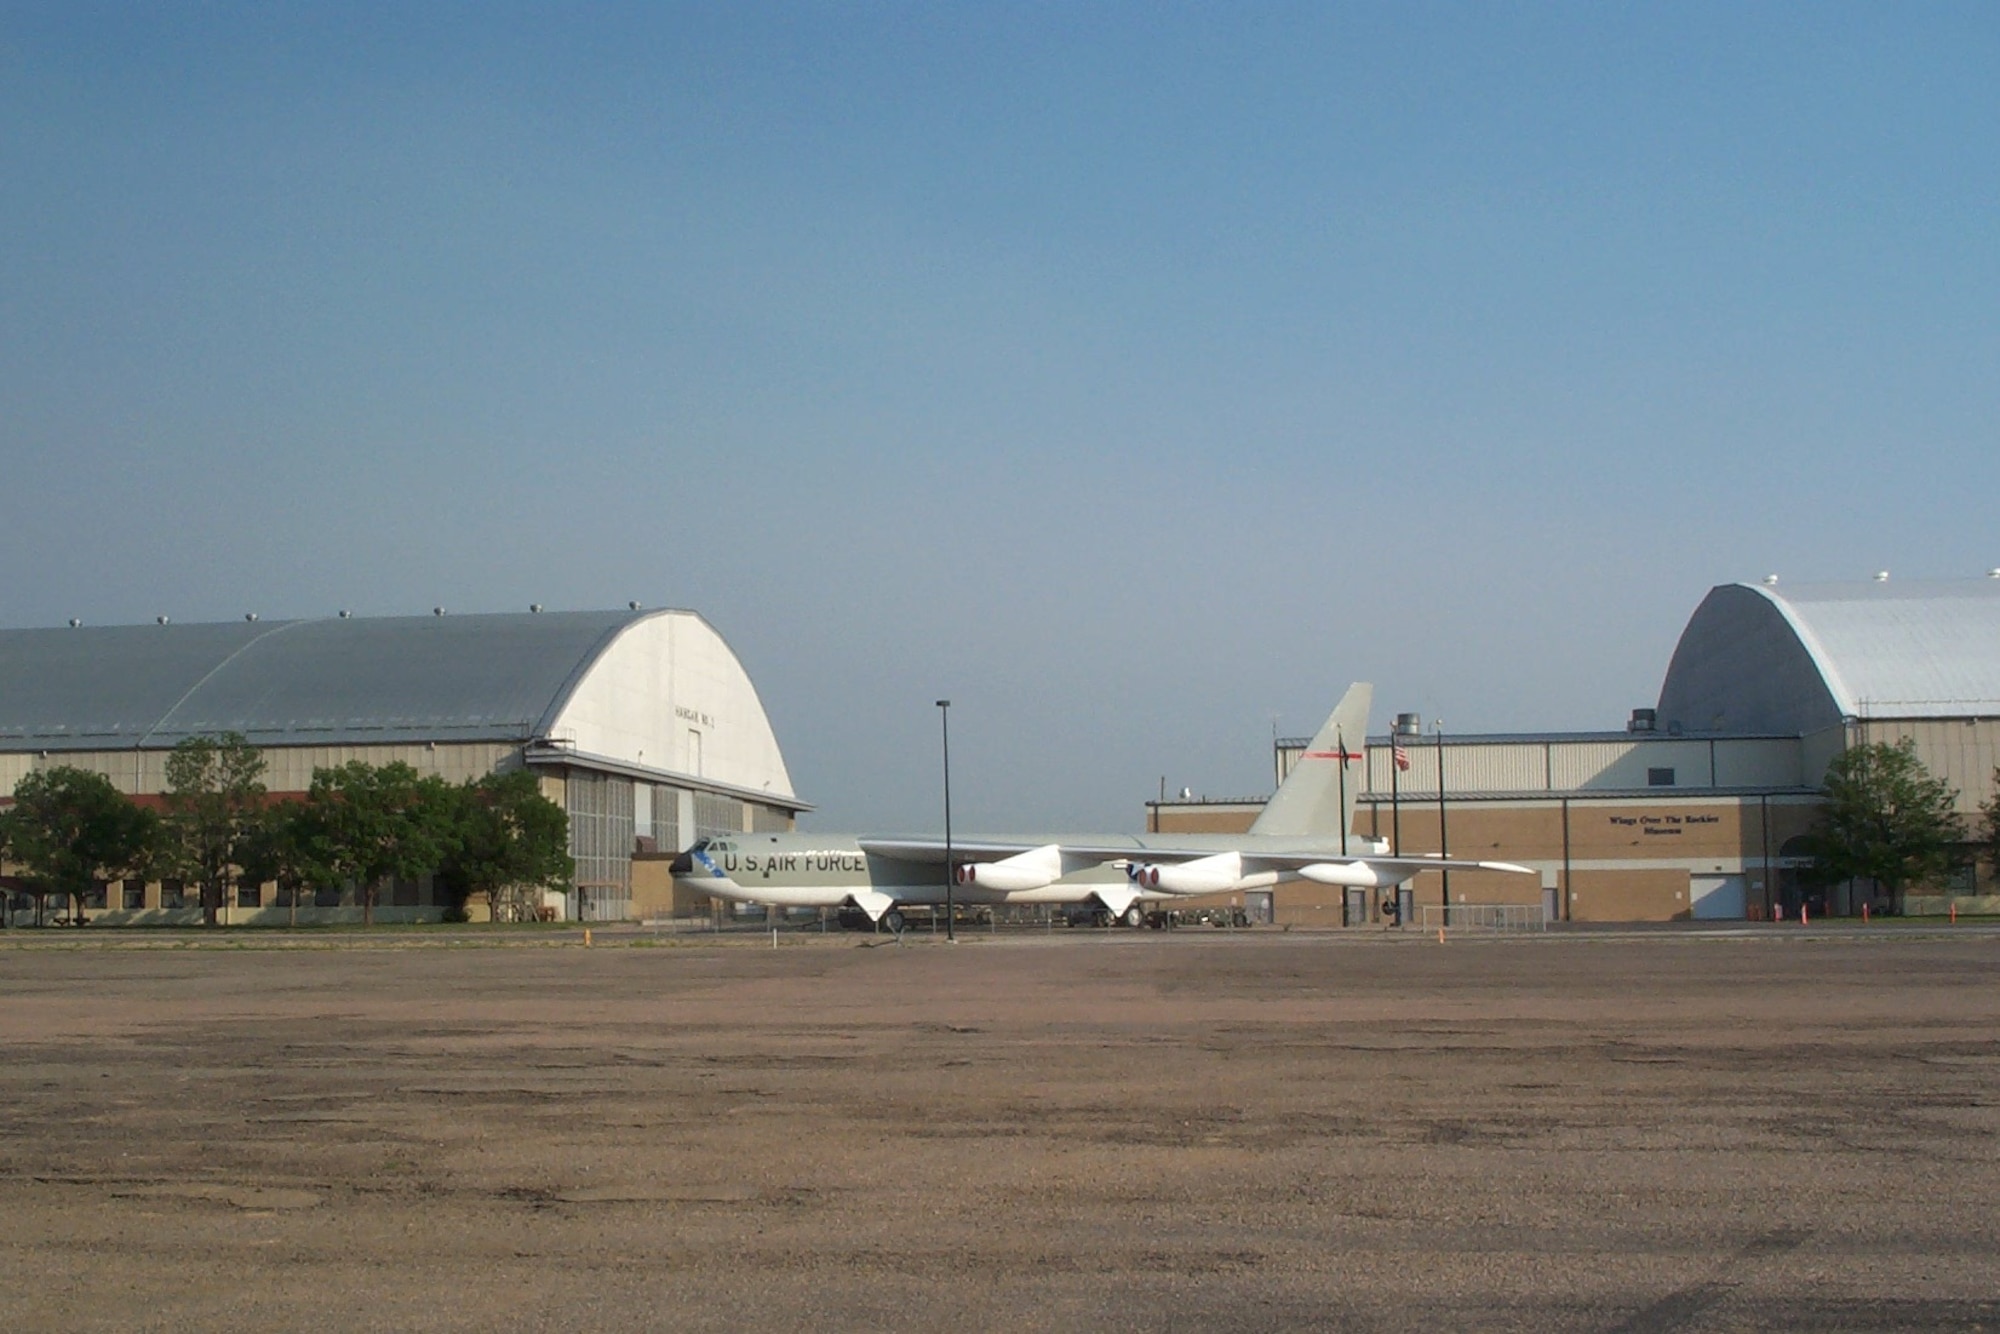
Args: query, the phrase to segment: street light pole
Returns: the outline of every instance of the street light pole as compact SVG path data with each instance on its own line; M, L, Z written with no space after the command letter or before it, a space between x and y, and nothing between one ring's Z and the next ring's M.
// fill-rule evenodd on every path
M954 887L956 875L955 857L952 840L948 714L950 699L940 699L935 702L940 711L943 752L943 783L945 850L945 889L947 916L947 940L955 943L955 916Z
M1437 763L1439 795L1440 855L1445 860L1449 859L1447 823L1446 777L1444 759L1444 739L1441 719L1433 719L1437 742ZM1448 928L1450 921L1449 869L1441 867L1443 923Z

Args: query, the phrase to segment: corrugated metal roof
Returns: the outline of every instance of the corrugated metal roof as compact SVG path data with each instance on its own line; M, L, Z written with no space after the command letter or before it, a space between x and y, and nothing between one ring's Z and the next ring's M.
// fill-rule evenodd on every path
M236 730L258 745L336 745L408 742L525 740L536 735L583 672L621 629L652 612L623 610L381 618L335 618L275 622L0 630L0 750L84 750L171 746L186 736Z
M1737 728L1807 732L1836 725L1843 719L1984 716L2000 715L2000 578L1960 581L1718 586L1691 617L1669 668L1658 711L1662 727L1673 721L1691 728Z
M2000 712L2000 578L1944 583L1878 583L1756 587L1785 613L1818 664L1844 714L1863 718Z

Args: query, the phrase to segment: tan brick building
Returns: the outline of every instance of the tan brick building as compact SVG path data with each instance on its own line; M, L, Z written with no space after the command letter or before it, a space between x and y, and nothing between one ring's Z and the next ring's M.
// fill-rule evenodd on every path
M1355 775L1359 801L1354 832L1405 853L1513 861L1533 867L1536 877L1480 873L1423 873L1406 889L1417 920L1440 919L1446 906L1540 906L1549 921L1768 919L1773 911L1853 914L1874 897L1868 884L1819 890L1801 883L1799 839L1810 829L1827 764L1847 746L1910 737L1927 767L1959 791L1959 812L1976 827L2000 762L2000 570L1986 579L1931 583L1864 582L1782 588L1775 580L1715 587L1693 614L1672 657L1656 708L1634 710L1626 732L1436 737L1411 717L1398 738L1372 737ZM1381 920L1382 903L1338 888L1288 883L1248 906L1278 922L1331 923ZM1147 825L1161 833L1247 830L1262 801L1150 802ZM1971 910L2000 911L2000 900L1969 846L1966 875L1907 898L1912 913L1944 912L1954 900ZM1275 746L1275 776L1280 782L1307 743L1294 739Z

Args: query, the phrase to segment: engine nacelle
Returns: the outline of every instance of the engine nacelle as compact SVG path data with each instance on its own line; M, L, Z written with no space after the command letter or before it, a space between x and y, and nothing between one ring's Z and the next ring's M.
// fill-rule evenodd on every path
M1060 845L1051 844L993 862L964 862L954 869L953 877L956 883L1005 893L1029 891L1043 888L1062 876Z
M1128 863L1127 877L1142 890L1158 890L1168 893L1192 895L1223 892L1233 889L1242 878L1241 854L1229 852L1181 863Z
M1401 872L1364 862L1314 863L1299 867L1297 873L1301 878L1323 885L1355 887L1378 888L1399 884L1413 876L1417 868Z

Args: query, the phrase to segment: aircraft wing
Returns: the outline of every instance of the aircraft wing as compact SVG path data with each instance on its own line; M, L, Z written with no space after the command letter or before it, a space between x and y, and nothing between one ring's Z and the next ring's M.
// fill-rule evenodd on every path
M1401 857L1371 854L1331 854L1323 852L1278 853L1247 851L1242 855L1245 865L1269 870L1292 871L1308 865L1322 864L1368 866L1403 879L1428 870L1482 870L1533 875L1533 868L1517 864L1499 861L1451 859L1434 856ZM1145 855L1152 859L1159 859L1150 849Z
M1201 860L1224 850L1213 842L1203 847L1174 847L1170 843L1134 838L1079 841L974 838L950 843L951 858L971 862L1001 860L1055 846L1066 868L1126 861L1171 863ZM1478 870L1532 874L1532 868L1501 861L1447 859L1435 856L1401 857L1366 854L1344 854L1323 849L1261 849L1257 837L1248 837L1235 847L1246 870L1293 872L1310 865L1369 866L1386 881L1407 879L1425 870ZM946 859L946 843L940 838L861 838L858 843L864 853L907 862L942 865Z
M1053 845L1061 850L1065 862L1074 857L1081 864L1096 864L1147 852L1135 838L1118 842L1084 844L1057 838L1046 838L1037 842L1023 838L953 838L952 858L974 862L1007 858ZM897 862L944 865L944 840L940 838L861 838L859 847L870 856L885 856ZM1188 856L1205 856L1199 852L1188 852Z

